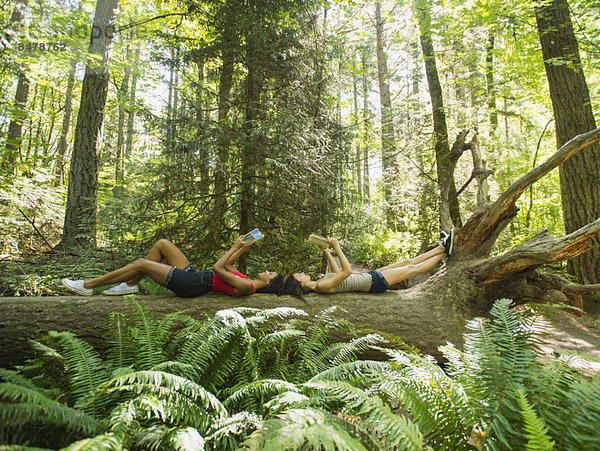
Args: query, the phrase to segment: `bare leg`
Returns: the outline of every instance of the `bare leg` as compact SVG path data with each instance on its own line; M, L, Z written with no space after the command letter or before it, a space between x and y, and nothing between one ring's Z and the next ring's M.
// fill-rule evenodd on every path
M441 252L436 254L428 259L419 263L412 265L408 265L392 268L384 269L380 271L390 286L398 283L406 279L429 270L445 257L445 253Z
M391 269L402 267L410 265L416 265L425 261L429 259L445 253L444 247L441 244L428 251L413 258L404 260L393 264L388 265L383 267L376 270L380 272Z
M183 253L171 242L165 239L160 239L153 247L148 254L146 258L139 259L134 262L100 277L85 281L84 288L92 288L117 283L126 282L130 285L134 285L140 281L144 276L148 276L156 282L164 286L170 268L174 266L180 269L185 269L190 263ZM160 263L164 260L166 264Z

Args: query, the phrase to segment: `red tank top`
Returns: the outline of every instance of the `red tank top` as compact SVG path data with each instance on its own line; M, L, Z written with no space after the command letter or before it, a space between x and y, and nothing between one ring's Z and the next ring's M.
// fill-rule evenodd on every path
M225 293L232 296L234 295L234 288L226 283L213 271L212 291L215 293ZM235 275L244 279L248 279L248 277L236 271L231 271L231 273ZM253 287L253 293L254 291L254 285Z

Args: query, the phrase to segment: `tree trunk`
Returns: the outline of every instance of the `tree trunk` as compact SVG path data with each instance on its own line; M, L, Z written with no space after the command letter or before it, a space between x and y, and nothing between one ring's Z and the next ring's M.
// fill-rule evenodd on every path
M233 26L232 20L227 20L223 32L223 40L221 54L222 62L219 81L218 102L218 116L219 134L217 140L217 164L214 171L214 203L213 216L214 220L213 233L215 243L223 242L221 236L225 215L228 209L228 196L229 158L231 142L231 128L229 117L235 58L237 43Z
M453 227L460 227L461 223L460 212L453 175L450 169L450 153L442 89L438 74L431 30L431 19L427 0L415 0L415 9L420 31L420 38L425 64L426 75L428 83L433 112L433 129L435 153L437 167L438 185L440 189L447 183L449 187L447 203L443 198L440 207L440 223L442 229L447 230ZM448 209L442 208L446 204Z
M254 227L255 213L255 189L256 165L260 158L260 150L256 144L258 139L254 136L255 123L259 106L260 92L260 86L258 61L256 52L260 49L255 34L257 30L249 29L246 35L246 55L245 62L247 73L245 82L244 129L244 144L242 150L242 154L240 210L240 233L246 233ZM243 254L239 264L242 272L246 271L246 260Z
M124 167L125 161L125 124L129 91L129 86L131 70L131 47L128 43L126 53L126 65L124 69L123 77L120 88L117 93L118 105L117 139L115 161L115 185L113 191L114 196L118 198L122 197L125 177L125 171Z
M488 106L490 118L491 133L489 134L493 135L498 126L498 116L496 100L497 96L494 78L494 58L495 36L493 31L489 29L488 42L486 49L486 82Z
M86 67L83 83L70 170L65 219L61 244L65 247L77 246L85 247L96 246L96 213L100 147L101 149L101 132L109 80L108 62L110 55L118 8L118 0L98 0L92 30L89 54L99 56L99 63L90 62Z
M139 77L139 68L140 48L141 44L137 42L136 47L131 78L131 84L129 94L129 100L127 112L128 112L127 123L127 133L125 143L125 159L128 160L132 157L133 149L134 126L136 111L136 97L137 81Z
M386 205L386 218L388 229L397 230L397 222L393 207L394 203L392 191L392 186L393 180L397 178L395 131L394 128L394 117L389 86L389 73L387 63L387 57L385 53L384 24L381 15L381 3L376 1L375 5L376 13L375 17L376 23L377 60L378 64L378 75L381 111L381 127L382 163L384 194Z
M559 148L572 138L596 127L588 88L580 59L578 44L571 21L569 7L565 0L554 0L540 4L535 10L540 40L554 113L557 143ZM565 231L569 233L600 217L600 183L598 183L600 171L600 145L595 145L578 154L561 166L559 170ZM592 249L580 257L570 261L568 268L570 273L576 275L581 283L600 283L600 238L596 238Z
M362 118L362 123L363 135L362 139L363 157L363 199L370 199L370 188L369 165L369 137L371 113L369 107L369 83L367 75L368 61L368 49L367 45L364 45L361 52L362 72L362 95L363 99Z
M13 174L17 159L21 152L22 130L23 123L26 117L26 105L29 93L30 82L24 73L20 72L18 78L18 82L13 104L13 108L7 136L6 149L6 158L3 164L3 172L7 174Z

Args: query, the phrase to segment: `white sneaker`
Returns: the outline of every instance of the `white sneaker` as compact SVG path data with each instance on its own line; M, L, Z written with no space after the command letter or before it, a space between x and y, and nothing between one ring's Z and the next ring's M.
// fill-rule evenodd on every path
M138 284L131 286L124 282L120 284L109 289L104 291L102 294L111 296L112 295L121 295L134 294L139 292Z
M62 280L62 284L74 292L81 295L88 296L93 295L93 289L85 288L84 285L84 280L76 280L76 281L65 278Z

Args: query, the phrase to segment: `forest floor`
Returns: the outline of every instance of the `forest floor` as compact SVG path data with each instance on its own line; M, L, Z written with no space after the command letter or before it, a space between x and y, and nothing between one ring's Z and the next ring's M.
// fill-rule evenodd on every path
M592 372L600 372L600 302L586 302L584 306L585 313L581 318L565 311L558 312L547 319L551 322L549 333L543 336L541 348L545 353L557 355L562 359L568 359L571 366Z

